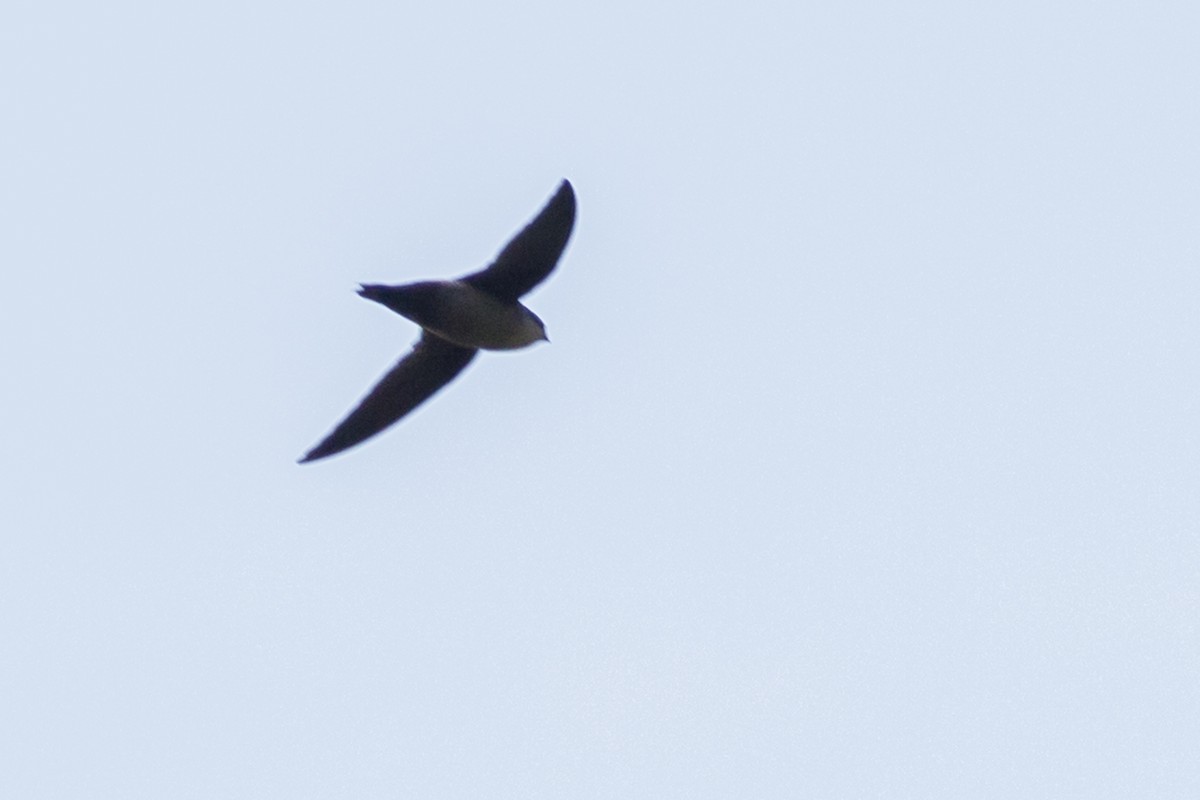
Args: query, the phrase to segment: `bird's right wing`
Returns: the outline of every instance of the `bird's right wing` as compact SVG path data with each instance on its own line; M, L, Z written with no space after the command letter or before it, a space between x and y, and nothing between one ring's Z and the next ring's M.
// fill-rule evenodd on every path
M395 423L430 397L459 374L476 354L476 350L458 346L425 331L412 350L399 361L328 436L302 458L299 463L306 463L333 455L360 443Z
M573 189L569 181L563 180L556 192L533 220L510 240L488 268L459 279L466 283L506 302L515 302L548 276L557 263L570 237L575 219L576 203Z

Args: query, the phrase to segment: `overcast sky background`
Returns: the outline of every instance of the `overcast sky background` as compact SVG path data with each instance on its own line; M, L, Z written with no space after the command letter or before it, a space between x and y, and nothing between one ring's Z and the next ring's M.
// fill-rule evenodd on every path
M1200 787L1200 8L1193 2L817 3L613 3L11 3L0 26L0 244L5 286L0 343L6 385L0 578L0 796L15 798L1197 798ZM394 429L334 460L295 465L418 335L414 325L354 295L356 284L453 276L484 265L567 176L578 190L579 223L559 270L529 298L554 344L479 358L453 385Z

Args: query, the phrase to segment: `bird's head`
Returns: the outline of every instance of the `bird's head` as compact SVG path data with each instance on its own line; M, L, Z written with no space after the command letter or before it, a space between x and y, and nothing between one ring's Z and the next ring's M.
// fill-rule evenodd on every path
M537 335L532 341L541 341L550 342L544 322L533 312L526 309L536 331Z

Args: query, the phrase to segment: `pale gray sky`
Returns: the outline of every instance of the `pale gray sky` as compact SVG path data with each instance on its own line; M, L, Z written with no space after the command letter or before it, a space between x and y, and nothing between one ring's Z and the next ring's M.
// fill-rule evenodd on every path
M0 350L6 381L0 591L0 797L35 798L1195 798L1200 790L1200 70L1200 7L1193 3L518 3L252 3L15 3L0 26L0 261L5 265ZM342 457L300 468L294 463L417 337L415 326L354 294L356 284L454 276L483 265L566 176L579 193L579 224L559 270L528 299L554 342L515 354L488 354L401 425Z

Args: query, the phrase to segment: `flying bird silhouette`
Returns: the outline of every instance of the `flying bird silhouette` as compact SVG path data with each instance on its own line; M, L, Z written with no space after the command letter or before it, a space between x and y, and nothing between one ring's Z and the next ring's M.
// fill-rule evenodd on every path
M479 351L518 349L547 339L543 322L518 300L547 277L555 267L572 233L576 207L573 187L565 179L538 215L506 244L494 261L482 270L454 280L421 282L395 286L363 284L358 293L417 323L422 329L421 337L330 434L298 461L305 463L328 457L354 446L394 424L455 378Z

